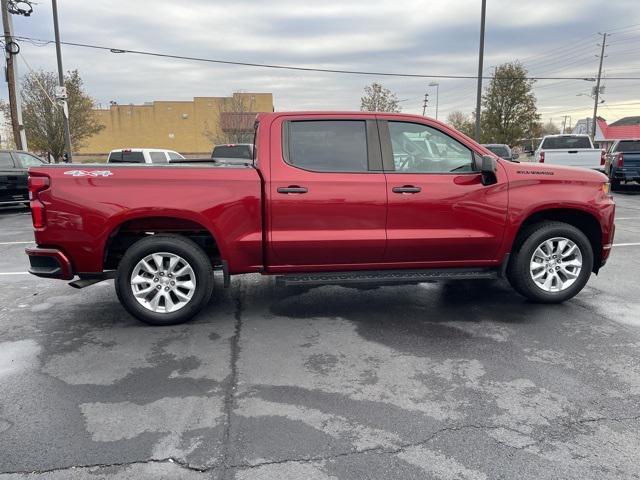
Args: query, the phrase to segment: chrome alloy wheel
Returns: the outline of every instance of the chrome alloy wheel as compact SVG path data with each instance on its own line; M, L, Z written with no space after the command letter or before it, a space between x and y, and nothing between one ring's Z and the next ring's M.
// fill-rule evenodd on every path
M170 313L179 310L189 303L195 292L196 286L195 274L190 264L184 258L172 253L160 252L148 255L139 262L133 270L130 281L132 292L137 301L145 308L156 313Z
M530 274L532 279L538 287L547 292L560 292L565 290L575 283L579 276L583 265L582 253L576 243L564 237L555 237L545 241L538 246L531 257L530 266Z

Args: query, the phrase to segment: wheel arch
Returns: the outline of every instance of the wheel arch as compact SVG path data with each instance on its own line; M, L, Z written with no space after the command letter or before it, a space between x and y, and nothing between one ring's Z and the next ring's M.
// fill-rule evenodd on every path
M565 208L548 207L542 208L530 213L520 224L511 247L512 252L516 251L524 240L522 234L530 225L546 221L553 221L566 223L575 227L582 231L588 239L592 247L594 260L593 272L597 273L602 263L602 256L603 236L600 223L594 214L586 210L571 207Z
M181 235L192 240L203 249L214 265L220 263L224 257L225 247L218 240L219 236L215 230L215 227L204 220L193 215L175 212L152 215L145 213L135 214L119 219L116 225L112 226L105 240L102 252L102 259L103 269L108 270L115 269L127 249L138 240L157 233L169 233Z

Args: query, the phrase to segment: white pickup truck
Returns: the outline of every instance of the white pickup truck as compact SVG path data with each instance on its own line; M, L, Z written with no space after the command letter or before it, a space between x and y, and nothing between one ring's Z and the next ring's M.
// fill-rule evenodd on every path
M603 170L604 151L594 148L591 139L588 135L579 135L562 134L558 135L549 135L544 137L534 154L536 162Z

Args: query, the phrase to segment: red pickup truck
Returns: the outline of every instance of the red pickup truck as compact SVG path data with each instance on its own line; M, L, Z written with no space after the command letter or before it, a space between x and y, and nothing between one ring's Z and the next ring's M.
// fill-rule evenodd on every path
M205 306L213 291L214 271L220 271L227 287L230 275L252 273L276 275L278 285L377 284L417 283L436 279L507 278L519 293L534 301L552 303L572 298L607 261L614 233L614 205L605 175L584 169L501 160L478 144L444 124L424 117L400 114L305 112L260 114L256 121L254 160L246 165L54 165L31 168L29 183L36 247L27 249L33 275L74 281L70 285L80 288L113 277L117 294L125 309L149 324L172 324L186 321Z

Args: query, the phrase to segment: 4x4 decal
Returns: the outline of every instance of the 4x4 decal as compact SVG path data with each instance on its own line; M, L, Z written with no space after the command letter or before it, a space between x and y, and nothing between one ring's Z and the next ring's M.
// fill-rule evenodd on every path
M70 170L63 173L66 175L70 175L76 177L86 176L95 177L107 177L113 175L112 171L106 170L97 170L93 171L77 170Z

